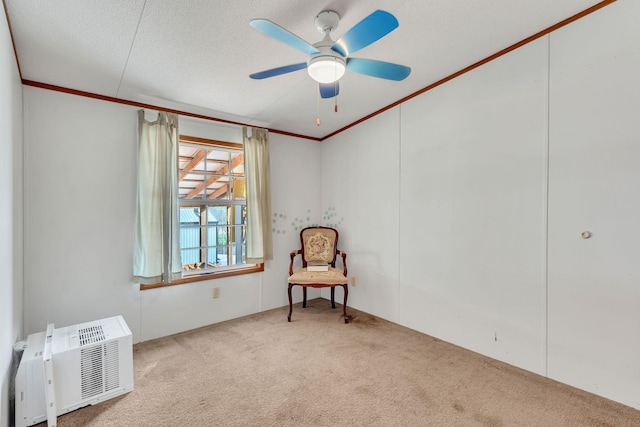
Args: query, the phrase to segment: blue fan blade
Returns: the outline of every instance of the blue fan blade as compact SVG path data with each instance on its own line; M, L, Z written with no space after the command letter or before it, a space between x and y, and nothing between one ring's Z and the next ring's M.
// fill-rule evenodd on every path
M346 57L373 43L392 31L399 26L397 19L391 14L382 10L377 10L365 18L349 30L332 46L332 50L337 52Z
M319 52L316 48L299 37L270 21L265 19L255 19L250 21L250 25L254 28L271 37L292 47L301 51L306 54L314 54Z
M331 98L338 95L339 93L339 82L337 81L333 83L320 83L319 86L320 90L321 98Z
M253 79L262 79L272 77L306 68L308 63L304 62L302 63L294 64L275 68L251 74L249 77Z
M350 71L374 77L398 81L405 79L410 74L411 69L408 67L392 63L374 60L357 58L348 58L346 68Z

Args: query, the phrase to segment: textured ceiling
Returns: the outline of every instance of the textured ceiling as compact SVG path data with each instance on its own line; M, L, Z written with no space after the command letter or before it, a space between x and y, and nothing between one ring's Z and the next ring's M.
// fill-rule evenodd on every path
M160 0L4 0L12 32L23 79L171 109L254 125L320 139L433 83L582 11L601 2L594 0L323 0L238 0L234 1L204 0L183 2ZM318 100L316 83L303 70L264 80L251 80L250 73L307 60L301 52L268 37L249 26L250 19L259 18L269 19L312 44L323 38L314 25L315 16L325 9L334 10L342 17L339 26L332 34L333 40L378 8L395 14L401 26L380 40L353 56L398 63L412 67L411 75L400 83L349 73L340 80L339 111L334 113L334 99ZM315 126L318 108L322 125Z

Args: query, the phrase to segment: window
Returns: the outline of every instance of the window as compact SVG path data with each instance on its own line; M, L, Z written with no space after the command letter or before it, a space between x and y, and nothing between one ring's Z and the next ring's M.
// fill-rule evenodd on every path
M263 264L246 264L246 201L243 144L204 139L180 135L178 167L180 246L183 271L183 277L168 284L162 283L141 286L141 290L196 281L264 271Z
M175 282L180 283L259 271L263 271L263 265L246 264L246 204L243 149L241 144L209 140L185 136L180 136L179 157L178 165L180 224L180 244L183 269L183 278Z

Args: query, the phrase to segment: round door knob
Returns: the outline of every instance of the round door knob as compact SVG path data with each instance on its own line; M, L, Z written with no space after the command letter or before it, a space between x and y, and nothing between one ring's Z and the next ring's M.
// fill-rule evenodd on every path
M589 239L592 235L592 233L588 231L584 231L581 233L581 237L584 239Z

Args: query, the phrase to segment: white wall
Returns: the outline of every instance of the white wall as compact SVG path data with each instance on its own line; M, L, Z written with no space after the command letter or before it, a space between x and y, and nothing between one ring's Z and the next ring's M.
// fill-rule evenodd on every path
M25 125L25 177L24 248L27 267L25 271L25 334L45 330L47 323L53 323L58 327L122 314L139 340L140 321L140 292L131 281L133 236L133 220L135 213L135 179L137 120L135 108L29 87L24 87Z
M547 38L529 45L382 114L323 143L323 210L333 206L344 220L340 227L343 245L348 250L349 274L358 276L358 285L350 288L350 305L368 312L538 373L544 373L544 269L546 173L546 74Z
M287 282L290 259L289 253L301 247L299 232L302 227L320 223L320 172L320 161L321 143L313 141L271 134L270 145L273 225L274 261L267 263L263 274L262 293L262 308L265 310L288 305ZM302 301L302 292L300 287L293 287L293 301ZM318 289L308 289L308 299L320 296ZM300 256L297 256L294 268L299 267Z
M0 427L8 426L10 422L9 393L9 385L11 379L13 344L21 338L23 313L22 304L23 293L22 270L22 136L23 129L22 87L5 14L0 14L0 88L0 171L0 260L0 271L2 275L0 282Z
M620 1L551 35L550 67L550 126L548 278L548 373L550 377L640 408L640 281L640 166L640 125L640 1ZM584 230L593 236L587 240L580 236Z
M636 163L640 153L637 123L640 112L640 26L640 3L622 0L480 67L328 140L322 146L322 210L332 208L346 217L340 227L343 247L349 253L350 274L359 275L359 285L350 288L350 305L486 355L638 408L640 343L634 337L640 336L638 244L636 236L640 177ZM597 233L587 247L579 236L583 227Z
M136 178L137 108L30 87L25 87L25 245L24 252L31 265L25 272L25 334L43 330L50 321L59 327L118 314L123 315L134 335L134 343L285 305L288 253L298 245L293 233L276 235L274 241L276 259L266 265L265 272L143 291L131 282ZM319 168L318 163L319 143L271 134L272 155L273 211L291 217L301 216L308 208L315 216L318 209ZM181 121L181 132L194 136L239 141L240 129L218 124L185 119ZM211 295L213 286L221 287L221 297L214 300ZM274 226L284 231L287 223L280 219ZM294 200L288 194L297 194Z
M400 208L401 269L400 274L400 323L493 357L538 373L544 373L544 274L546 171L546 112L547 38L543 38L514 51L423 96L402 105L402 128Z
M350 286L348 305L392 321L397 321L398 297L399 235L399 177L400 159L399 108L394 108L368 121L365 126L356 126L322 143L322 192L323 224L336 226L339 231L339 247L347 251L348 276L356 276L356 286ZM342 303L342 291L339 287L336 293L336 300ZM324 290L324 297L330 298L329 290Z

